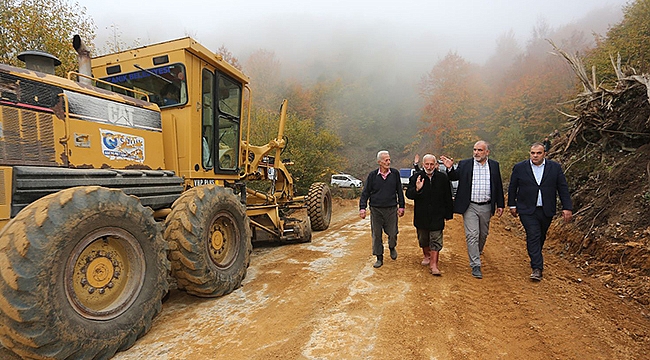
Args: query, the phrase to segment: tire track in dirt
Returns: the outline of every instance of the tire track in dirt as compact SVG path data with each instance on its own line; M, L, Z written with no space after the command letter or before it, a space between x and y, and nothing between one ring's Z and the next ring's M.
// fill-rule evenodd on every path
M434 277L420 264L421 256L412 222L412 208L401 218L397 261L386 259L384 267L372 269L369 219L358 219L356 201L335 200L331 229L315 233L311 244L256 246L243 287L226 296L215 299L202 299L174 290L148 333L130 349L116 354L115 359L306 359L638 359L650 358L649 310L620 299L597 279L580 272L575 266L549 253L545 254L546 269L543 282L533 283L527 278L530 273L523 235L516 221L508 216L494 218L483 258L483 280L474 279L469 270L461 216L447 222L440 266L444 276ZM4 350L0 348L0 359L18 359Z
M385 303L379 304L373 303L371 297L379 289L370 279L374 273L374 269L369 261L355 274L351 273L342 277L350 279L347 289L347 295L327 305L327 309L315 319L315 327L310 336L309 340L304 346L301 354L308 359L320 359L328 356L333 349L347 348L349 358L361 358L366 354L372 351L376 335L376 329L382 319L381 315L386 307L399 300L400 296L396 297ZM346 232L345 239L359 238L358 234L363 234L368 226L367 221L361 220L343 227L350 230ZM397 292L402 295L408 291L408 287L406 286ZM347 271L351 266L346 266L340 270Z

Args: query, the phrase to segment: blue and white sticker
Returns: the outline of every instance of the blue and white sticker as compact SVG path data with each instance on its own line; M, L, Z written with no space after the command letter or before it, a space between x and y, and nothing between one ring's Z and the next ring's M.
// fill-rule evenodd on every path
M144 138L137 136L117 132L108 130L100 129L102 148L102 154L112 160L124 160L133 161L141 163L145 161L145 145Z

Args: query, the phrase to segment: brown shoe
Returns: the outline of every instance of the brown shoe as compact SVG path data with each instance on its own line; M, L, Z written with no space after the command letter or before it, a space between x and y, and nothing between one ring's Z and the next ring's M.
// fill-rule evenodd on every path
M538 282L542 280L542 273L541 269L533 269L531 275L530 274L530 279L536 282Z

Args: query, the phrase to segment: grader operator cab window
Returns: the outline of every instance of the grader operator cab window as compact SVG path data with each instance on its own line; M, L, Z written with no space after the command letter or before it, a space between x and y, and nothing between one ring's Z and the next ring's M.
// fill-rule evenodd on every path
M203 138L202 157L204 169L213 169L216 164L215 172L227 172L238 171L239 136L241 107L241 96L242 88L241 84L217 72L216 74L208 69L204 69L202 75L202 126ZM217 160L215 165L213 158Z
M158 104L160 108L165 108L187 104L187 88L185 67L181 64L173 64L148 69L140 68L141 70L129 73L113 75L102 79L102 80L128 88L137 90L149 94L149 101ZM134 93L123 89L98 82L97 86L115 92L124 94L130 96L134 96Z

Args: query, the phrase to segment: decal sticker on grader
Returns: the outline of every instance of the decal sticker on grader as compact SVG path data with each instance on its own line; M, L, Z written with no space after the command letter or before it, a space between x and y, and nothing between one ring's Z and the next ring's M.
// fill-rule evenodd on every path
M102 148L102 153L111 160L125 160L134 161L142 163L145 159L145 153L144 138L140 137L108 130L100 129Z

